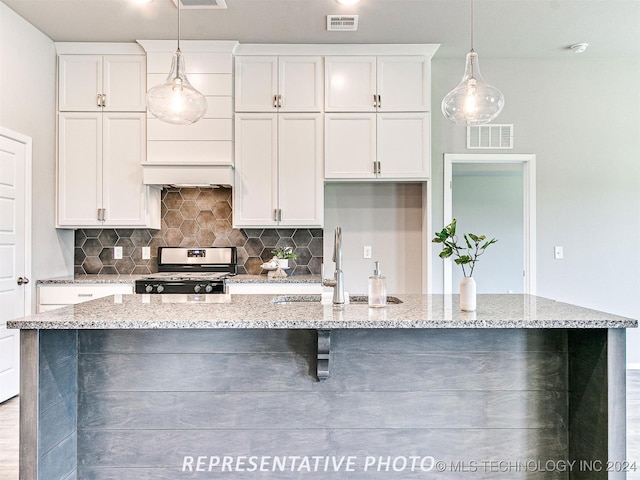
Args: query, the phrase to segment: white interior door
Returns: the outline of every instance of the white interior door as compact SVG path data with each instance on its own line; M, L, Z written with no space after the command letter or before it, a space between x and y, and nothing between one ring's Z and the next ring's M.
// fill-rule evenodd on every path
M26 283L30 274L29 251L28 245L29 241L27 229L30 222L30 209L28 208L31 148L31 139L0 128L0 306L0 381L0 402L19 394L19 330L5 328L7 321L24 316L30 301L30 286Z

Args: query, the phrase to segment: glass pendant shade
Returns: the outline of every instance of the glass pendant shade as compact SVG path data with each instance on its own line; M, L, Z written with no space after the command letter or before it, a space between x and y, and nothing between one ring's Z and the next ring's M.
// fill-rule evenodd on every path
M150 89L147 93L146 100L148 111L160 120L174 124L191 124L199 120L206 113L207 103L206 98L190 84L186 76L184 60L179 48L173 57L170 73L165 82Z
M504 107L504 96L497 88L485 82L480 73L477 53L472 49L467 55L464 75L459 85L445 96L441 105L442 112L448 120L458 125L465 125L469 126L487 124L498 116Z

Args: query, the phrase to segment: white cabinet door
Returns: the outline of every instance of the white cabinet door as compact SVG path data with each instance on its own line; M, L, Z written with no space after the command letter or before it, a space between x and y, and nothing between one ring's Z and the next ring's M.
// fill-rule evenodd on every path
M59 55L58 60L58 107L60 111L101 111L99 95L103 93L103 70L102 55Z
M322 111L323 79L322 58L318 56L290 56L290 57L279 57L278 78L279 112L318 112Z
M322 114L280 114L278 120L278 182L279 198L278 207L281 213L279 225L294 226L321 226L323 222L324 198L324 188L322 162L323 147L322 142Z
M343 56L339 57L325 57L325 112L375 112L376 78L376 57L360 57Z
M287 56L283 57L269 56L237 56L235 70L235 106L237 112L320 112L322 107L322 87L323 77L321 56Z
M143 184L142 175L142 163L145 159L146 139L146 115L135 113L104 113L103 118L103 179L102 206L105 210L104 215L105 219L103 226L113 225L122 226L129 226L144 225L146 208L145 199L146 188Z
M277 108L276 101L278 86L278 59L274 56L238 56L235 60L235 108L237 112L275 112Z
M136 111L143 112L147 109L145 103L146 93L146 61L144 55L60 55L58 61L58 111Z
M108 55L103 58L103 87L102 92L105 96L103 111L119 111L146 112L146 60L144 55Z
M322 114L236 114L236 158L233 223L235 227L276 226L322 226L323 214L322 140Z
M376 114L357 113L345 113L341 114L325 114L325 179L372 179L376 177L374 171L374 163L376 159Z
M58 123L59 132L58 151L58 226L99 226L103 224L98 218L98 210L102 203L102 113L60 113Z
M428 180L430 172L430 113L389 113L377 115L377 159L379 163L378 177L386 179L405 179Z
M378 111L383 112L402 111L406 112L419 111L430 111L430 60L423 56L384 56L377 59L377 92L379 96Z
M277 114L237 114L235 121L235 169L234 204L233 220L234 226L265 226L276 225L275 212L277 208Z
M146 145L145 137L146 115L139 113L90 113L71 112L59 114L58 193L58 225L62 227L78 227L107 226L122 227L133 226L144 227L159 224L159 219L148 215L157 213L155 208L149 210L148 199L155 196L142 182L142 168L141 163L144 158ZM103 215L99 214L98 209L104 209ZM98 218L104 216L104 221Z

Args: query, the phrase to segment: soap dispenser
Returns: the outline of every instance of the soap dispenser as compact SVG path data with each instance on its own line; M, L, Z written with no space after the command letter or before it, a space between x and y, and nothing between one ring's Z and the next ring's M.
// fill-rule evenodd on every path
M368 303L369 307L379 308L387 306L387 299L385 277L381 275L379 264L381 262L376 261L373 275L369 277L368 290Z

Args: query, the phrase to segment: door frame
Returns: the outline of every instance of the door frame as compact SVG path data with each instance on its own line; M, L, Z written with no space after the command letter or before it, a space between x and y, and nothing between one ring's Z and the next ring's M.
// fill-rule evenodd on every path
M523 195L524 211L524 292L535 296L536 292L536 154L444 154L443 217L443 225L448 225L452 220L452 211L453 207L452 190L453 164L458 163L489 164L522 164L524 187ZM443 293L452 294L452 261L448 257L444 260L443 277Z

